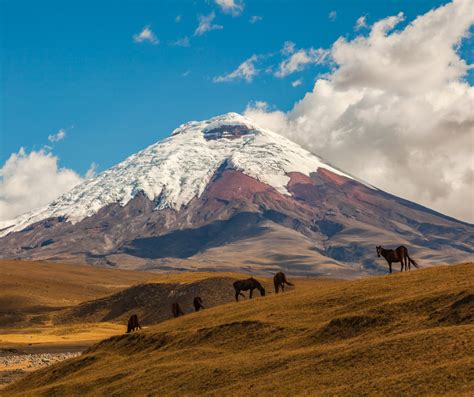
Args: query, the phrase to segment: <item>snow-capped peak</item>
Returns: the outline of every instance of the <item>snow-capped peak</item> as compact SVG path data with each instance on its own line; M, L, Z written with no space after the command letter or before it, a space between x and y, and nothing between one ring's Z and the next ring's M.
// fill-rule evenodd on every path
M172 136L189 132L193 131L193 127L201 128L203 133L207 134L211 131L225 127L233 128L234 127L240 127L249 130L255 130L259 128L258 125L251 120L237 113L233 112L230 112L223 115L215 117L205 121L200 122L196 121L193 121L183 124L172 132Z
M43 208L20 216L10 225L0 232L0 236L22 229L41 220L54 217L62 217L74 224L96 213L102 208L114 202L124 206L141 191L151 200L158 199L157 210L172 208L178 210L196 197L200 197L212 177L220 166L225 163L228 168L239 170L245 174L273 187L281 193L289 194L286 187L289 180L288 173L294 171L308 175L321 167L348 178L352 177L332 167L319 158L288 139L272 131L261 128L251 120L236 113L229 113L204 121L193 121L182 125L174 131L170 137L154 144L130 157L113 167L78 185Z

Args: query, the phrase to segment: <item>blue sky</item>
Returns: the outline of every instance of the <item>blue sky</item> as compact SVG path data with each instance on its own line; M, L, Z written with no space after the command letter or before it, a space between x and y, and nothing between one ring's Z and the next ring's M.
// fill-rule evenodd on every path
M261 125L282 134L342 169L386 191L474 224L474 114L471 108L474 100L474 61L472 0L372 0L308 1L204 0L184 1L0 0L1 73L0 120L0 225L25 212L42 207L85 179L122 161L130 155L167 136L183 122L201 120L232 111L243 113Z
M317 75L328 71L328 65L310 65L303 71L279 79L270 73L261 73L249 83L243 79L218 83L212 79L229 73L254 54L266 54L267 58L257 67L275 66L284 58L280 51L285 41L293 41L297 48L328 48L341 36L351 38L364 31L354 32L354 26L359 16L366 16L367 24L402 11L408 21L443 3L439 1L247 1L239 15L230 15L212 1L3 1L1 3L2 71L1 137L0 164L22 147L29 151L49 143L60 160L60 165L84 174L93 161L102 170L122 160L127 156L166 136L181 123L194 119L203 119L229 111L243 112L250 101L264 101L279 109L287 111L312 88ZM216 14L212 23L224 27L194 36L198 23L198 15ZM160 43L135 42L132 36L139 33L148 25ZM53 143L48 142L48 136L61 130L66 130L66 139ZM178 38L189 37L189 47L172 45ZM249 22L252 15L262 18L254 23ZM293 88L291 83L298 80L302 84Z

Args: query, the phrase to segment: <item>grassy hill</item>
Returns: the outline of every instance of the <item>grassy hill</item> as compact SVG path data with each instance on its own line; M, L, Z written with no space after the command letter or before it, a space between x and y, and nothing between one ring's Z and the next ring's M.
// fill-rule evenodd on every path
M13 348L28 352L77 351L105 338L123 333L129 316L133 313L138 313L142 325L161 322L171 318L171 303L178 301L185 312L193 312L192 301L195 296L202 296L206 308L233 301L232 281L243 276L233 273L203 273L161 274L98 268L97 267L40 262L14 261L0 261L0 351Z
M82 356L36 371L1 391L5 396L154 395L299 395L469 395L474 389L474 263L446 266L355 281L295 280L296 288L287 293L222 305L148 327L136 333L114 336L91 347Z
M227 276L214 273L198 273L194 280L185 281L188 277L184 276L181 280L174 280L168 276L158 277L150 282L136 285L109 296L99 299L85 302L59 313L55 320L56 324L86 322L117 322L121 324L126 324L131 314L137 314L142 325L155 324L172 318L171 308L173 303L178 302L185 313L194 312L193 299L198 296L202 298L204 306L208 308L234 301L234 290L232 284L240 275Z
M0 260L0 328L17 328L25 326L38 325L48 321L51 314L59 310L76 305L82 302L103 297L114 293L136 284L145 282L157 277L151 273L95 268L90 266L68 265L54 263Z

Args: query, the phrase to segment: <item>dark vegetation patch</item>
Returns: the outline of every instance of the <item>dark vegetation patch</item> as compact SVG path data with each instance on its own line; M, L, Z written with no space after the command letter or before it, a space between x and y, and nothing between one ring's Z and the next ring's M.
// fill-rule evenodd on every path
M44 247L50 245L54 243L54 240L52 239L48 239L46 240L45 240L40 243L40 247Z
M437 250L443 250L450 247L465 252L470 253L474 253L473 249L466 245L458 244L447 238L441 238L432 237L428 238L416 238L412 240L412 244L431 248Z
M350 243L349 245L341 246L328 246L324 252L325 255L338 261L347 262L352 262L359 261L363 258L367 251L366 249L358 244L354 243Z
M276 327L263 321L253 320L244 320L221 324L216 326L203 328L199 329L183 341L187 345L198 345L202 343L210 343L220 345L226 344L230 347L233 345L239 347L243 344L250 345L258 344L263 340L269 337L274 337L285 328L280 327Z
M322 341L344 339L352 338L373 330L375 328L388 324L391 319L387 316L379 316L358 315L354 316L350 316L334 318L316 334L317 339Z
M435 320L439 325L455 325L470 324L474 323L474 294L468 294L464 293L459 294L457 298L454 302L439 310L434 312L430 316L430 318Z
M137 257L153 259L171 257L172 258L187 258L207 249L242 240L258 236L266 232L268 228L259 226L262 218L260 214L249 212L242 212L227 220L219 220L198 228L178 230L172 232L161 236L136 239L127 243L120 251Z
M328 220L320 220L316 222L315 223L315 224L320 232L330 238L340 232L345 228L342 224Z

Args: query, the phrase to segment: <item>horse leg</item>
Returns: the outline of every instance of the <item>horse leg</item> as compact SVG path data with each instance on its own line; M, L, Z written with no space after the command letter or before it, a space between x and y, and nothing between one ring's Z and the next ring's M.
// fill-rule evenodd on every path
M284 292L284 283L282 283L281 286L282 292Z
M250 289L249 299L252 299L253 289Z
M392 262L388 262L389 266L389 272L391 275L392 271Z
M240 291L236 290L235 297L236 301L238 302L239 301L238 296L239 298Z

